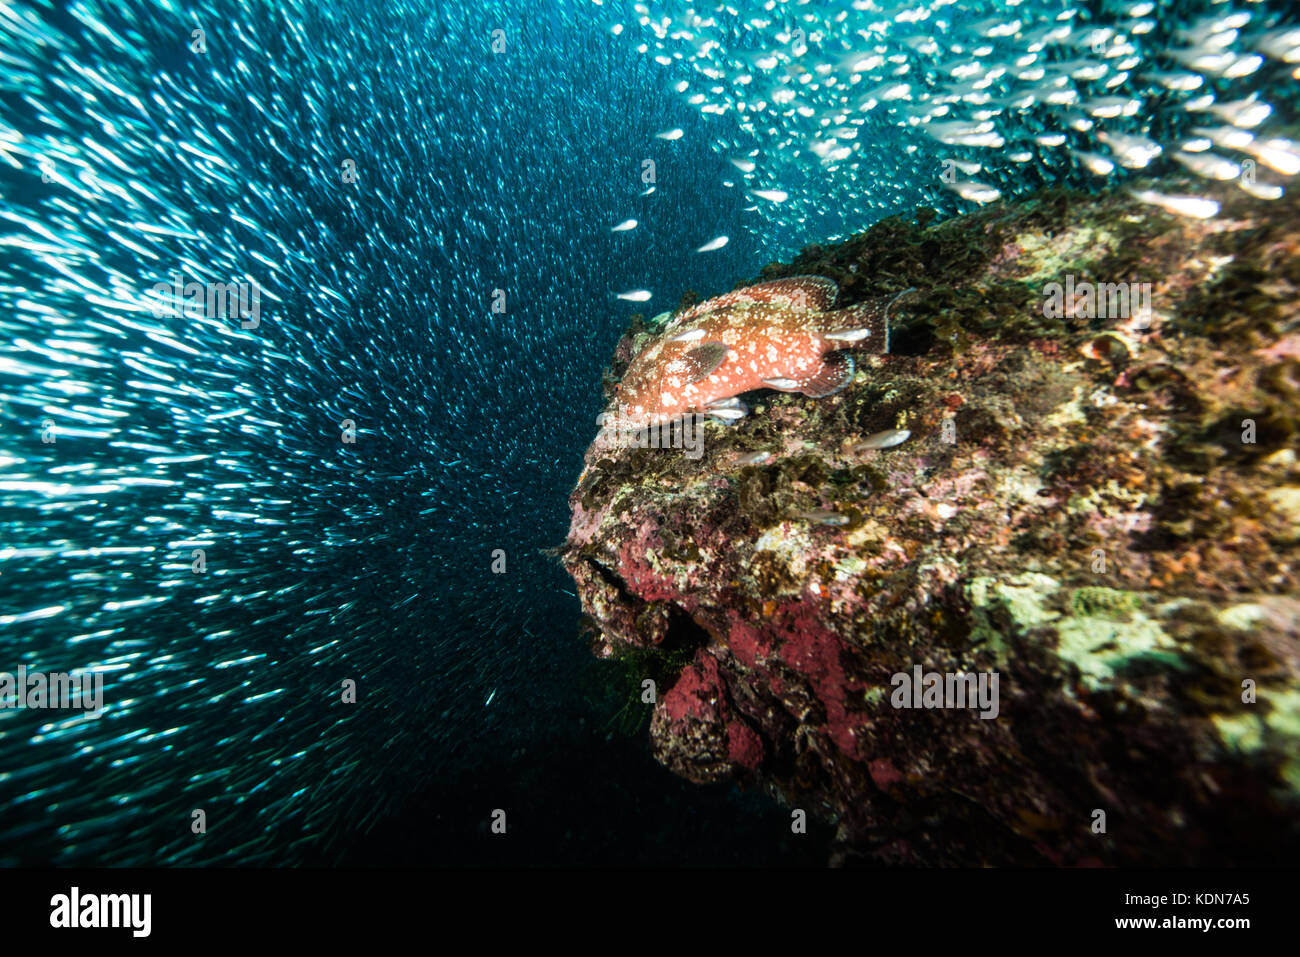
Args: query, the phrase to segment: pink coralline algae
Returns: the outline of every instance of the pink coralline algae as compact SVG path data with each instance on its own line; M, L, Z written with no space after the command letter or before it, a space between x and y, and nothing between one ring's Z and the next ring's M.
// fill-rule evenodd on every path
M683 670L677 681L659 703L652 719L653 732L674 740L690 742L690 747L678 750L667 756L666 764L673 770L694 781L704 783L730 777L737 768L753 771L761 765L764 752L762 740L756 731L733 713L716 659L701 652L693 663Z
M559 555L575 582L598 655L639 668L658 661L649 735L656 759L690 781L752 787L835 824L835 859L904 864L1201 865L1293 862L1300 847L1300 472L1296 451L1300 419L1300 204L1289 197L1267 204L1224 186L1219 221L1180 220L1124 195L1094 197L1058 192L930 226L889 219L835 247L819 247L764 269L758 281L813 275L835 281L840 310L916 286L894 309L889 354L862 354L839 393L814 399L792 390L747 393L750 416L704 427L702 454L692 460L677 449L594 442L571 500L574 524ZM1044 310L1044 287L1069 275L1088 282L1151 282L1153 321L1136 327L1129 316L1086 318ZM665 328L636 323L620 345L605 384L608 401L619 404L618 381L644 350L665 341ZM997 675L998 703L985 716L965 698L965 676ZM899 706L895 683L919 665L933 707ZM703 310L688 303L667 328L690 331Z

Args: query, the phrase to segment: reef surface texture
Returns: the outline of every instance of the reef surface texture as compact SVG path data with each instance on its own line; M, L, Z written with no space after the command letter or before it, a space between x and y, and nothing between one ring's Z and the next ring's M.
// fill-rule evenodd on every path
M1300 840L1300 470L1295 451L1300 405L1300 205L1291 196L1269 204L1225 189L1220 216L1204 221L1173 216L1119 193L1098 197L1056 191L941 223L889 219L835 247L808 247L790 264L769 264L753 282L806 273L836 280L840 307L916 286L895 308L891 355L859 355L852 384L830 399L769 392L748 395L752 413L735 425L704 425L701 453L594 443L571 499L572 525L560 556L577 585L598 654L637 667L657 683L649 736L658 761L689 780L761 787L789 806L836 823L838 862L1093 865L1293 862ZM998 674L996 717L976 707L899 707L900 674L914 675ZM612 403L618 378L657 327L638 320L619 346L605 386ZM878 449L866 438L891 429L911 432L901 445Z

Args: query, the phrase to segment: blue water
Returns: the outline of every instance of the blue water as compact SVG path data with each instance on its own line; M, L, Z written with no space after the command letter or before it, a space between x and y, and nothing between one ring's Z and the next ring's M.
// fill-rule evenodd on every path
M758 794L685 785L652 764L644 740L609 734L569 580L542 550L560 544L568 527L567 499L600 408L600 374L632 313L670 310L686 290L715 294L799 248L929 204L948 214L975 208L938 179L944 157L982 160L981 181L1012 197L1050 183L1107 186L1066 154L1035 146L1030 161L928 139L907 121L942 84L933 58L913 49L910 96L863 112L859 89L886 83L892 60L852 87L862 123L843 160L809 151L841 123L836 91L788 82L813 115L741 115L757 83L726 58L782 48L808 69L846 54L842 38L911 7L804 3L789 12L814 38L804 53L749 21L660 38L630 4L549 0L538 14L500 3L112 3L6 5L0 64L0 428L0 667L104 673L106 710L94 719L0 710L0 863L566 862L812 862L824 859L828 834L783 838L785 813ZM154 316L151 288L179 273L186 282L255 281L263 292L256 329L226 317ZM935 8L895 39L954 38L1005 15L1051 24L1065 4ZM1283 84L1270 124L1294 120L1291 69L1272 61L1246 77L1208 81L1223 101ZM1196 119L1163 92L1123 128L1163 139L1187 135ZM1228 7L1163 4L1146 56L1195 15ZM995 120L1011 136L1051 127L1043 104ZM1245 4L1260 32L1286 25L1281 6ZM486 825L494 808L508 810L514 844L495 842ZM1075 10L1081 22L1128 16L1096 4ZM1016 42L1011 36L980 56L985 72ZM684 4L655 4L653 13L686 21ZM1099 149L1088 132L1069 131L1075 148ZM357 703L342 702L343 682L356 682ZM646 303L616 298L635 289L653 293ZM506 572L493 573L493 550L505 550ZM201 808L208 832L190 828Z

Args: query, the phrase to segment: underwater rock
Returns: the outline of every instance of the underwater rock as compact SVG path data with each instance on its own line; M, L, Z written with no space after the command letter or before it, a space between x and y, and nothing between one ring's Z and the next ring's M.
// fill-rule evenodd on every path
M849 388L824 400L765 391L747 397L754 414L734 425L706 424L695 458L680 448L593 447L571 498L572 526L561 553L594 631L597 655L691 661L658 692L649 737L661 763L694 782L737 781L838 825L837 860L927 864L1194 865L1292 862L1300 843L1300 473L1295 448L1300 419L1300 202L1261 202L1223 188L1221 216L1209 221L1169 214L1124 192L1098 197L1055 191L928 226L891 218L837 246L810 247L792 263L768 265L760 279L816 274L840 283L839 308L915 285L919 292L898 304L890 355L863 357ZM653 332L638 324L617 350L606 394ZM911 437L893 448L870 438L900 429Z

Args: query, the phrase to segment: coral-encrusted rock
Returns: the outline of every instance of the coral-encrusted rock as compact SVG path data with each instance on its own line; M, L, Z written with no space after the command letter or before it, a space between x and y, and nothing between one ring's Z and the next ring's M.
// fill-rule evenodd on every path
M762 762L763 746L761 738L745 721L731 714L725 687L720 678L718 662L713 656L703 655L684 670L652 718L652 737L661 744L658 754L660 760L673 771L696 782L723 780L731 776L735 769L756 770Z
M1178 220L1124 196L1085 197L1057 192L927 228L889 219L861 236L764 269L762 279L813 272L841 283L841 305L915 285L920 291L899 306L891 356L862 357L851 387L830 399L768 393L750 397L753 413L735 427L708 426L700 459L674 449L593 446L572 499L573 523L562 553L605 657L652 650L679 664L674 684L660 691L651 724L652 747L663 764L695 782L737 779L838 823L842 856L920 863L1194 864L1291 860L1300 845L1300 473L1295 450L1300 414L1300 210L1290 198L1268 205L1225 190L1223 213L1211 221ZM895 675L922 672L998 674L996 717L972 708L895 708ZM1086 283L1150 283L1151 315L1090 318L1085 299L1045 311L1046 285L1069 277L1076 292ZM864 437L888 429L910 429L911 439L886 451L862 446ZM642 328L623 343L609 382L653 331ZM741 465L742 456L766 449L766 464Z

